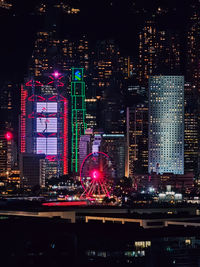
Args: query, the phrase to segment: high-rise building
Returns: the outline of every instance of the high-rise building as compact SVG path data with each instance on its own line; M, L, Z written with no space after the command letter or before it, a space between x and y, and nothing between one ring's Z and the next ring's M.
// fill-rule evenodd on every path
M85 89L85 84L83 74L83 68L72 68L71 87L71 141L71 172L76 173L78 172L79 149L79 143L81 134L82 135L84 135L86 128L86 120L85 122L86 114Z
M81 165L82 163L88 154L91 153L91 145L92 147L91 143L93 132L92 130L88 129L85 131L85 135L81 135L80 137L79 146L79 171L81 167Z
M198 127L198 107L197 94L197 90L196 86L191 84L192 83L185 83L185 115L184 122L185 120L185 125L184 152L184 164L185 172L192 172L197 175L198 169L198 138L199 134Z
M68 174L68 101L66 95L66 87L63 75L56 71L54 73L46 75L44 74L43 79L38 80L32 79L28 81L23 85L21 87L21 104L20 127L20 152L28 154L45 155L45 180L53 177L57 177L64 174Z
M126 114L126 124L127 130L126 134L127 142L127 148L126 171L126 176L134 177L134 173L147 173L148 169L148 109L147 104L143 103L144 104L137 104L131 107L127 107Z
M152 76L149 80L149 125L148 148L148 169L149 173L153 172L160 173L165 173L184 174L184 76Z
M89 67L89 58L88 45L88 41L84 35L80 38L76 40L71 38L59 38L56 34L56 32L52 30L53 31L42 31L37 33L37 35L30 65L29 69L29 73L35 77L42 76L44 71L53 72L54 69L58 69L62 73L70 72L72 67L78 66L83 67L87 71Z
M192 83L197 89L198 92L200 92L200 66L199 68L200 60L200 54L199 56L200 50L200 14L198 13L198 9L196 9L191 16L189 22L188 26L187 39L187 60L186 64L187 68L186 69L186 75L187 81Z
M200 174L200 139L199 131L200 127L200 104L199 106L200 100L200 19L199 6L200 6L199 2L196 2L194 6L192 8L192 14L189 21L188 25L187 40L187 49L186 74L187 82L189 82L192 90L193 92L190 93L190 95L195 95L195 101L192 100L191 105L187 100L187 103L191 106L193 111L192 110L193 115L191 115L191 118L195 116L195 121L197 121L198 126L198 164L197 171L194 172ZM190 160L191 154L188 150L188 153L190 153L190 157L188 154L188 163ZM194 146L194 154L196 154L196 149ZM193 163L190 168L190 169L194 167ZM191 124L191 120L190 121L190 128L192 127ZM193 158L194 165L196 160L194 159ZM197 105L197 109L195 110L196 105ZM190 166L186 165L188 169L188 167ZM189 149L189 144L188 147Z
M22 187L32 187L37 185L44 186L45 186L45 172L43 176L43 172L42 172L45 160L45 155L43 154L21 153L23 154L20 154L20 178Z
M120 101L118 101L122 99L122 86L124 77L128 75L128 67L122 68L127 64L120 56L119 49L114 40L105 40L97 43L95 50L92 54L91 59L91 66L92 64L91 73L92 76L91 81L90 90L93 91L95 96L97 100L96 107L97 127L102 129L106 132L109 132L109 125L111 119L114 124L116 120L113 119L111 114L108 109L116 109L117 105L117 112L116 116L120 115L118 112L122 109L120 105ZM125 73L122 72L126 69ZM106 121L108 118L108 122Z
M14 146L13 135L12 133L2 129L0 131L0 176L8 177L9 176L14 165Z
M139 63L138 70L139 80L140 84L147 87L148 83L148 78L152 75L160 75L160 74L164 75L179 74L180 68L180 45L178 33L169 31L159 30L156 24L154 19L146 21L143 28L139 34Z
M103 134L102 136L101 147L101 151L109 155L112 160L116 171L116 176L117 178L121 178L125 176L125 152L126 148L125 141L125 135L123 134Z

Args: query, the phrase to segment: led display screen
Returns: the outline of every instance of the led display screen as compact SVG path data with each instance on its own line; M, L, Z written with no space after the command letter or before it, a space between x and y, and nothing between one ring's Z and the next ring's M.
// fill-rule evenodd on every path
M57 133L57 118L49 118L39 117L41 118L37 118L37 132L40 133L46 133L44 132L48 133L52 132L53 133Z
M57 155L57 138L51 137L52 138L38 137L37 140L36 151L37 149L36 153L38 154L53 155Z
M46 112L51 113L57 113L57 103L55 102L37 102L37 113L42 113Z

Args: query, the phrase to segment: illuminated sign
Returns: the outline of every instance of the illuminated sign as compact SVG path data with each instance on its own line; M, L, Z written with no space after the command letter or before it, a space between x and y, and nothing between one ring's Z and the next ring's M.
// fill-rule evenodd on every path
M75 70L74 77L76 82L77 81L81 81L81 75L82 77L80 70Z
M75 82L83 82L83 68L72 68L72 81Z

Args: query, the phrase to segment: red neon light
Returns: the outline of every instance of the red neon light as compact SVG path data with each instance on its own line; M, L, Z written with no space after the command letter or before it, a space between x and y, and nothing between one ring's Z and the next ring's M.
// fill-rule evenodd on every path
M59 82L58 86L63 87L64 85L64 83L60 82Z
M65 76L61 76L57 79L61 80L60 79L64 77Z
M12 140L13 138L13 134L11 132L7 132L5 135L5 137L7 140L8 141Z
M63 141L63 172L64 174L68 174L68 103L66 97L64 100L64 121L63 138L64 138Z
M44 203L41 205L46 206L84 206L89 204L85 201L78 201L74 202L76 201L72 202L72 201L70 202L54 202Z
M37 135L41 137L45 137L46 136L41 133L37 133Z
M34 118L35 116L34 117L34 112L30 113L32 114L28 114L28 118Z
M36 114L39 116L37 117L45 117L45 115L41 113Z
M37 87L38 86L43 86L43 84L41 82L37 81L35 81Z
M48 85L54 82L52 81L51 80L48 84Z
M57 133L53 133L48 136L55 136L56 134Z
M52 162L56 161L56 156L48 155L47 154L46 159L49 161L54 161Z
M26 86L32 86L32 80L28 81L25 85Z
M43 101L47 100L43 97L38 95L38 97L37 95L38 101Z
M54 117L58 115L55 113L51 114L49 114L48 117Z
M26 105L27 91L23 89L23 85L21 85L21 109L20 122L21 134L20 141L21 153L25 153L26 147L26 139L25 141L26 133Z
M54 95L56 96L53 96L47 99L50 101L56 101L56 97L58 96Z
M65 101L65 96L64 98L61 94L60 97L63 98L59 101Z
M28 101L34 101L34 99L35 95L30 95L32 96L28 97Z

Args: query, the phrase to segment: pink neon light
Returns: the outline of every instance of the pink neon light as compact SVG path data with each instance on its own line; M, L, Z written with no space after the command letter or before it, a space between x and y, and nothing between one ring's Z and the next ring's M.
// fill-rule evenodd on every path
M64 77L65 76L61 76L57 79L61 80L60 79Z
M68 174L68 102L66 98L64 98L64 121L63 138L64 138L63 141L63 172L64 174Z
M5 135L5 137L7 140L8 141L12 140L13 138L13 134L11 132L7 132Z
M58 78L61 74L57 71L55 71L52 75L56 78Z
M74 202L76 201L72 202L72 201L70 202L52 202L44 203L41 205L46 206L78 206L87 205L89 204L85 201L78 201Z
M91 174L91 175L94 180L98 180L101 176L100 172L97 170L93 170Z
M23 89L23 85L21 85L21 111L20 120L21 136L20 141L21 141L20 143L21 153L25 153L26 147L26 143L25 139L26 135L26 99L28 94L26 90Z

